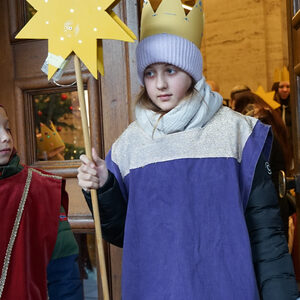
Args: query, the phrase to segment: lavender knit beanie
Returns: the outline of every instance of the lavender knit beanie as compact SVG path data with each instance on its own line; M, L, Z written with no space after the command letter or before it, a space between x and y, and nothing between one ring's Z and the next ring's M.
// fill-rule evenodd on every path
M140 83L144 86L144 70L150 65L156 63L166 63L174 65L186 72L197 82L202 78L202 68L203 62L201 52L195 44L188 40L179 36L170 34L162 33L163 34L158 34L147 37L139 43L136 50L137 68L138 75Z

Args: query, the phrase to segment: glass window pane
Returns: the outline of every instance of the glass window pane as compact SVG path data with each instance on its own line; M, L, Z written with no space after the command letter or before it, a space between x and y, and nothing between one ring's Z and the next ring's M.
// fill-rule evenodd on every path
M84 147L84 142L81 122L80 109L77 91L70 91L72 92L45 94L41 94L33 96L34 119L36 139L36 147L37 159L41 161L52 160L72 160L79 159L79 156L85 152Z
M294 14L298 13L297 12L300 8L300 0L294 0Z

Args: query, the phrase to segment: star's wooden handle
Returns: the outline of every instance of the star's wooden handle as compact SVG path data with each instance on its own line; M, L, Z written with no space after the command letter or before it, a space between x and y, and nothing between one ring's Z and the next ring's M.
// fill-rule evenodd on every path
M92 189L91 191L93 214L94 218L96 239L98 258L99 258L100 270L104 300L109 300L109 293L107 276L105 259L103 245L102 241L101 222L99 212L96 190ZM86 154L89 159L92 160L92 155L91 144L88 126L87 117L84 94L80 62L79 58L74 54L74 61L76 77L78 94L79 101L80 105L82 124Z

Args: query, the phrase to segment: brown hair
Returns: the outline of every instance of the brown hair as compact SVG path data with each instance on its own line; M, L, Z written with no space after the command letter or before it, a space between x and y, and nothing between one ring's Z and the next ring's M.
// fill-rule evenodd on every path
M250 91L252 90L246 85L236 85L236 86L232 88L230 95L230 96L231 99L235 99L238 95L240 93Z
M237 97L236 102L235 110L245 115L248 115L257 118L262 122L266 124L271 125L274 136L279 143L283 153L286 169L289 170L291 166L292 157L292 153L289 141L286 127L279 113L271 108L262 98L255 94L251 92L243 92Z
M244 91L237 95L235 103L235 111L237 111L241 113L248 104L257 104L264 108L273 110L272 109L271 106L265 102L262 98L250 91Z

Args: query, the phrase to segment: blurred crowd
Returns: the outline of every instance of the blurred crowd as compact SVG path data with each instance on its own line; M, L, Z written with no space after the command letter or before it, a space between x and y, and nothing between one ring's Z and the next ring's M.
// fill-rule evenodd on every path
M229 99L224 99L223 104L242 114L254 117L258 119L262 122L271 126L273 134L273 142L270 160L270 164L272 171L272 178L278 194L278 198L283 225L285 234L288 241L289 250L293 257L297 280L300 281L300 265L295 254L300 241L296 241L296 210L295 191L292 189L287 189L283 195L280 186L279 178L283 173L287 176L293 173L293 155L292 136L291 132L292 126L290 100L290 83L287 69L285 67L280 71L276 71L274 77L274 82L272 86L272 91L266 93L261 86L255 91L245 84L239 84L233 87L231 90ZM220 89L217 83L211 80L207 81L213 91L219 92Z

